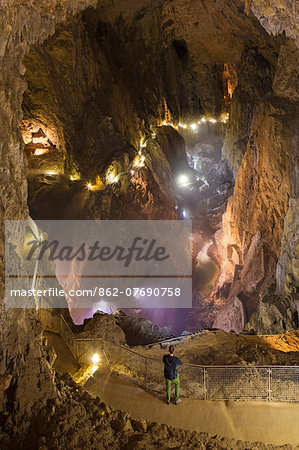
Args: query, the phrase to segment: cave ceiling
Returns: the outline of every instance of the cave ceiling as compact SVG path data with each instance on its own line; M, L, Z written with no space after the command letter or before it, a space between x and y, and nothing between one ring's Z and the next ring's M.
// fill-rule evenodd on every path
M86 172L91 165L94 157L101 164L105 163L113 153L127 151L129 146L137 147L139 141L158 120L163 120L165 101L175 121L195 121L203 114L219 117L225 110L223 95L222 75L225 62L240 66L243 53L251 49L272 68L276 63L282 38L271 37L252 14L246 15L242 1L195 2L180 0L177 1L153 1L99 2L97 9L91 8L59 25L54 35L43 43L33 46L25 58L27 89L24 96L23 108L25 120L32 120L56 130L68 156L67 163L76 165Z

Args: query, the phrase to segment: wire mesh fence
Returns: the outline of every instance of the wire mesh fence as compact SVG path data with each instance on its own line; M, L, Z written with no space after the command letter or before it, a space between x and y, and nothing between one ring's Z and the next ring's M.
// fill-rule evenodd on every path
M204 369L206 373L205 380L205 393L206 399L213 400L267 400L269 396L269 379L268 368L264 367L239 367L208 367Z
M205 400L262 401L293 402L299 402L299 366L202 366L184 363L182 367L179 367L179 372L182 396ZM108 367L110 371L114 371L128 378L148 390L160 393L165 393L164 367L162 359L148 358L128 348L113 342L100 338L77 338L70 329L64 319L60 315L60 326L57 320L57 313L50 311L43 311L40 316L45 328L61 334L71 352L81 364L91 364L92 356L97 352L100 357L100 367Z
M268 369L271 371L270 378L270 400L276 401L299 402L299 367L273 367Z
M195 398L200 399L205 399L205 376L206 374L204 368L184 364L179 370L180 374L180 378L181 392L182 396Z

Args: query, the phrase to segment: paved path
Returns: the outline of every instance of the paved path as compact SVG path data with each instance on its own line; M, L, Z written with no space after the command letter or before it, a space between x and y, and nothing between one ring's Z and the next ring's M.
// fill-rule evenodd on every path
M84 385L90 393L98 396L113 408L128 412L135 418L158 422L176 427L201 432L207 432L214 435L224 436L238 440L259 441L277 445L288 444L299 446L299 405L286 403L248 402L203 401L194 399L184 399L181 404L177 406L173 404L166 405L163 397L149 393L120 376L113 374L101 374L100 370Z
M292 449L299 444L299 404L266 402L244 402L204 401L193 399L184 399L180 405L176 406L174 404L166 405L163 396L147 392L123 377L100 369L85 384L86 389L93 395L98 396L113 408L130 413L133 417L165 424L178 428L201 432L207 432L211 434L232 438L238 440L259 441L275 445L289 444ZM55 349L57 356L54 366L60 373L67 372L73 374L79 367L60 336L54 333L46 332L47 340Z

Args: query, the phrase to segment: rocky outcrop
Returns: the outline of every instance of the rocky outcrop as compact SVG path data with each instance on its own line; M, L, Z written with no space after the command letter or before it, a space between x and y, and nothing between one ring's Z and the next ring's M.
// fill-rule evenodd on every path
M0 182L0 232L3 237L5 219L23 219L28 217L27 198L26 165L19 126L22 120L22 95L27 88L23 105L25 118L50 128L54 127L67 158L68 172L80 170L87 182L89 176L97 176L101 165L109 164L115 152L136 154L141 137L149 136L151 127L164 118L166 102L175 122L197 120L203 113L218 116L224 111L223 93L221 80L224 62L239 63L246 48L258 48L256 56L262 64L261 77L265 77L268 86L269 73L276 64L280 39L268 35L255 16L245 14L243 1L237 0L228 6L226 1L198 2L183 0L151 3L114 1L103 0L96 11L90 9L82 15L80 11L96 4L94 0L63 0L57 1L5 0L1 2L0 63L0 135ZM242 289L264 291L273 279L272 262L281 261L279 278L288 291L293 289L295 247L288 244L296 226L292 218L297 190L290 190L289 153L294 148L295 136L289 125L294 121L292 101L284 104L274 98L261 102L253 112L252 142L248 146L237 178L236 190L225 215L222 244L224 266L230 269L224 274L231 280L240 265L264 268L257 284L251 271L250 286L241 280ZM1 392L1 419L7 438L24 434L30 423L30 416L39 414L41 406L58 395L51 366L53 356L46 350L35 313L31 311L13 311L5 309L2 301L0 308L1 334L1 373L12 377L8 388ZM136 197L138 206L132 217L175 218L169 187L162 192L159 185L158 169L168 177L169 167L157 157L158 164L152 171L142 167L129 189L126 206ZM292 98L296 92L292 87L296 79L296 63L292 62L290 73L283 74L285 63L292 56L292 46L284 42L273 86L276 96ZM278 29L273 14L268 11L271 18L266 26L272 33L284 29L294 37L293 17ZM117 218L125 212L120 185L111 188ZM4 298L4 240L0 241L0 294ZM111 200L109 188L108 194L96 207L100 212ZM245 140L249 120L242 118L242 132ZM258 255L251 259L249 250L257 243ZM51 416L52 404L46 406L44 419ZM61 420L56 418L52 423L54 435ZM72 427L64 421L67 433L75 430L78 422ZM279 244L284 230L285 234L282 252ZM69 414L80 414L80 405ZM68 445L66 436L57 445ZM79 192L83 203L88 193ZM258 17L265 13L253 10ZM242 161L239 152L236 165ZM161 206L156 209L155 198ZM197 444L191 440L189 448ZM290 210L282 224L289 205Z
M222 308L216 318L213 324L213 328L221 329L228 332L233 331L240 333L243 329L245 325L246 321L246 315L242 301L236 297Z
M290 154L290 171L291 193L289 200L287 213L284 220L284 228L281 246L281 251L276 273L277 289L277 294L291 294L298 301L297 295L299 283L299 239L298 235L299 225L298 221L299 201L298 197L299 191L299 163L298 156L299 152L298 129L295 124L298 123L298 109L294 109L293 124L294 122L294 136L292 142ZM298 59L299 51L292 42L287 42L289 43L281 48L276 74L273 85L276 94L281 97L286 97L290 100L292 105L298 105L299 93L299 77L296 62Z
M127 344L131 346L145 345L174 337L171 333L171 326L167 326L161 327L154 325L151 321L140 318L136 318L119 311L114 314L116 322L121 328L125 334Z
M243 265L246 255L254 236L258 233L262 236L262 240L278 259L283 228L283 221L287 210L290 193L290 170L289 163L290 153L294 143L294 132L289 125L292 115L292 111L288 110L277 100L273 98L262 103L256 110L249 144L236 180L234 193L229 202L223 221L223 239L227 241L228 245L235 246L238 257L238 264ZM234 272L234 265L229 271Z
M6 311L5 320L3 323L1 334L2 341L0 372L5 373L7 381L6 385L6 389L0 391L1 418L1 424L3 432L14 436L16 440L23 436L29 427L31 418L40 411L40 408L45 406L48 399L53 399L58 395L54 383L54 374L51 367L55 359L55 353L45 346L45 341L42 332L41 324L36 321L36 315L30 311L14 310ZM3 433L0 439L3 443ZM8 328L9 324L13 324Z
M246 150L251 128L254 108L264 96L272 90L272 81L274 74L274 68L267 59L260 54L257 49L247 48L243 53L238 72L238 85L233 94L230 106L230 117L223 147L223 155L228 161L236 176L243 159Z
M284 219L288 210L289 198L291 194L291 173L293 169L290 165L291 156L296 150L296 132L291 125L295 112L293 105L275 98L269 98L258 106L255 111L249 143L241 166L239 170L233 195L228 202L227 210L223 217L223 230L218 234L221 257L224 262L222 276L222 281L230 279L233 283L230 293L231 300L240 293L247 295L255 292L256 297L266 292L275 281L275 268L280 255L284 224Z
M298 291L299 283L299 265L298 260L299 256L298 248L299 244L298 229L298 199L290 197L289 206L284 222L284 229L281 248L281 252L276 271L277 291L278 294L285 294L294 295Z
M185 144L183 137L171 126L163 126L156 129L157 136L157 140L167 159L169 163L171 169L174 174L180 171L185 171L183 170L189 169L187 159Z
M259 300L258 311L253 314L246 325L245 330L259 334L278 334L299 327L298 313L297 306L291 296L285 296L283 297L275 295L266 295Z
M299 82L298 65L299 49L292 40L290 40L280 47L280 51L274 78L273 83L273 88L275 95L280 96L278 97L286 98L293 102L298 102L299 90Z
M2 443L7 447L16 444L24 450L31 449L33 441L41 448L59 448L63 450L71 447L78 448L92 448L117 450L121 448L149 449L172 448L179 447L183 449L215 447L248 449L254 445L263 450L276 448L276 446L259 443L253 443L214 436L212 437L207 433L200 433L178 429L154 422L148 422L144 420L136 419L128 413L115 410L107 405L98 397L94 398L82 387L77 385L68 374L62 375L57 374L55 380L59 396L55 401L49 401L32 423L28 433L24 439L11 441L8 436L3 436Z
M97 12L89 10L79 17L58 28L52 38L31 50L25 59L27 87L23 106L26 120L39 121L41 125L56 129L62 146L66 150L68 171L79 169L85 178L94 178L99 172L100 167L116 152L128 152L130 146L138 147L140 138L149 136L149 130L170 116L173 121L196 121L202 114L220 116L225 110L222 81L223 66L227 61L239 62L243 53L250 54L246 48L260 48L256 61L243 60L243 68L250 62L243 83L247 93L256 83L252 76L263 80L265 89L268 85L267 64L275 64L277 43L265 33L258 21L247 17L240 4L232 5L229 12L223 0L210 5L208 12L203 4L180 0L173 9L170 4L154 4L154 16L140 4L132 2L130 9L126 8L121 1L115 1L113 7L104 1L99 4ZM215 21L211 20L212 15L216 15L222 24L215 27ZM240 34L252 37L248 41L236 38ZM189 20L198 16L198 21ZM132 67L136 75L132 77ZM206 23L202 28L199 23Z
M230 295L231 307L233 307L233 298L241 292L245 295L245 309L247 308L247 321L253 312L260 316L258 320L263 322L262 315L270 328L276 331L296 327L295 301L298 282L298 131L298 121L299 79L295 61L298 61L298 49L293 41L289 40L280 47L276 68L269 66L263 77L257 77L254 82L255 92L251 87L250 102L244 100L245 108L237 110L238 97L242 87L242 74L231 104L231 121L225 138L224 151L230 163L235 168L235 174L238 169L237 158L241 164L236 181L235 193L229 201L227 211L223 219L222 242L226 242L226 255L222 251L222 257L226 262L226 272L233 283ZM269 314L270 320L266 319L267 309L263 307L263 299L259 312L254 309L258 307L259 295L265 294L270 285L277 282L276 296L270 295L273 301L273 311ZM244 134L238 126L245 123L241 116L246 110L246 105L250 105L250 112ZM281 315L288 315L289 308L292 312L284 327ZM260 67L260 73L267 68L265 61ZM278 311L275 305L279 305L279 297L283 308ZM264 326L256 324L256 328L265 330ZM243 86L249 85L245 75ZM260 65L263 61L259 58L254 60ZM243 158L244 145L247 141L246 151ZM254 71L257 76L259 71L256 66ZM270 91L276 95L270 98ZM267 83L262 85L265 76ZM235 240L236 232L240 237ZM273 318L273 327L269 325ZM234 148L235 152L229 152Z
M94 314L92 319L86 319L84 322L84 331L77 335L80 338L102 338L107 339L110 341L116 342L120 344L125 344L126 342L125 335L121 328L117 323L113 315L98 312Z
M261 23L268 33L271 33L275 35L285 32L287 36L292 37L299 45L299 29L297 17L298 7L296 2L290 2L287 0L275 0L270 3L264 0L245 0L245 6L247 13L251 10Z
M1 391L1 423L6 433L17 436L24 434L29 425L29 418L36 413L45 402L56 395L56 389L53 381L54 377L51 367L54 358L48 354L43 344L42 332L33 311L11 310L5 308L3 303L4 295L4 219L28 219L27 198L26 167L23 152L23 144L18 127L22 119L22 96L25 89L23 57L31 45L46 38L54 32L56 24L95 2L84 0L71 2L67 1L42 1L37 4L30 1L6 1L1 2L0 63L0 87L1 101L0 124L0 159L1 163L0 176L1 181L0 198L0 232L1 236L0 247L0 268L1 280L0 284L1 302L0 309L1 331L1 372L12 377L9 387L5 391Z
M1 391L5 391L10 385L10 384L12 377L11 375L6 375L2 374L4 375L0 375L0 389Z

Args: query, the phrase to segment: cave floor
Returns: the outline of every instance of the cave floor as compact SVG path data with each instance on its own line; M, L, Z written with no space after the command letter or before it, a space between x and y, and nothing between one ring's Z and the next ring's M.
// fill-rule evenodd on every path
M207 432L211 434L239 440L256 441L277 445L290 444L294 449L299 440L299 428L293 425L299 421L299 408L298 404L257 402L245 402L205 401L193 399L184 399L178 407L173 404L167 405L163 396L150 393L145 391L141 388L118 375L103 373L99 370L85 385L90 394L99 397L113 408L129 413L136 419L143 419L156 422L177 428L199 432Z
M166 405L164 395L159 393L146 391L122 376L100 368L85 384L85 388L93 396L98 397L113 408L130 414L135 418L168 425L177 428L199 432L206 432L211 434L244 441L259 441L268 444L279 445L288 444L292 448L299 448L299 428L293 425L299 422L299 404L270 402L216 401L205 401L186 397L178 407L173 404ZM68 372L72 374L77 371L78 366L60 336L46 331L47 342L56 349L57 357L53 367L61 373ZM245 339L251 340L254 345L256 341L264 340L264 345L286 351L291 351L297 349L298 339L297 331L279 336L244 336ZM222 346L224 334L229 340L238 338L234 335L219 332L214 334L214 338L221 338ZM205 333L209 336L202 336L203 341L207 337L211 338L211 333ZM158 354L163 350L159 349Z

